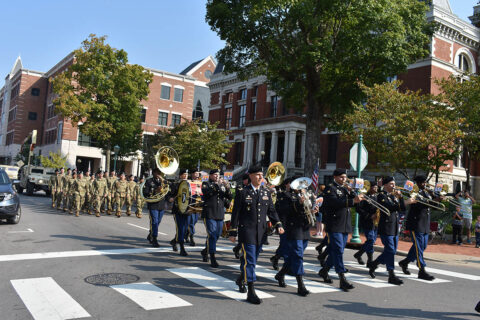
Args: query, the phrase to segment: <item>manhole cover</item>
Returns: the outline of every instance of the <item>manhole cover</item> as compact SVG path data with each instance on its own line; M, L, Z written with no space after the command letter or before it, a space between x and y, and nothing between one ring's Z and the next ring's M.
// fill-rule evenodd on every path
M118 273L106 273L100 274L90 276L85 278L85 282L95 285L101 285L105 286L126 284L135 282L139 280L138 276L130 274Z

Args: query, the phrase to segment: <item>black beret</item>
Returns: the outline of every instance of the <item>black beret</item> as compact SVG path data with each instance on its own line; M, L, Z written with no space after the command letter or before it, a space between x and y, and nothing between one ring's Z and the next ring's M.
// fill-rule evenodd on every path
M60 171L57 169L55 169L55 173L58 173Z
M395 180L393 176L387 176L382 179L382 184L384 185L390 182Z
M191 173L200 172L200 170L196 168L194 168L190 170Z
M377 186L377 182L375 181L370 181L370 186L372 187Z
M333 175L334 176L339 176L345 174L347 174L347 170L342 168L338 168L334 170Z
M126 176L127 175L123 172L122 172L118 175L122 176Z
M254 164L250 166L249 171L248 169L249 174L253 174L258 173L263 171L261 165L259 164Z
M158 168L154 168L152 171L152 173L156 173L155 172L159 174L161 173L161 170Z
M426 182L427 178L425 175L418 175L414 177L414 181L417 183L421 183Z
M71 171L73 169L69 168L68 167L67 171Z
M97 174L104 173L104 171L100 170L99 171L98 169Z
M210 170L209 174L212 174L219 173L219 169L214 169Z
M187 173L188 175L188 169L180 169L179 174L180 175Z
M290 178L286 178L283 183L285 185L289 184L290 183L294 180L294 177L288 177Z
M242 180L244 180L249 179L249 175L246 173L242 175Z

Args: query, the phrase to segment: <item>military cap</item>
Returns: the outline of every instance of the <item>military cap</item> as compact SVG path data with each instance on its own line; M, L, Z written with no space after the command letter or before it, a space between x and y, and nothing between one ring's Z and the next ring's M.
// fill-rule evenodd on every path
M218 170L220 169L213 169L211 170L210 170L209 174L213 174L221 172Z
M188 169L180 169L179 174L180 175L187 173L188 175Z
M249 175L246 173L242 175L242 180L244 180L249 179Z
M72 171L72 169L70 168L68 168L67 171Z
M414 181L418 184L421 183L426 182L427 178L425 175L418 175L414 177Z
M370 181L370 186L372 187L377 186L377 182L375 181Z
M347 174L347 170L343 168L338 168L333 171L333 176L339 176L345 174Z
M60 171L57 169L55 169L55 173L58 173Z
M123 171L122 173L121 171L120 176L126 176L126 175Z
M382 183L383 185L387 184L392 181L396 181L395 180L393 176L387 176L382 179Z
M262 172L262 168L260 164L254 164L250 166L249 171L248 169L249 174L253 174L257 173Z

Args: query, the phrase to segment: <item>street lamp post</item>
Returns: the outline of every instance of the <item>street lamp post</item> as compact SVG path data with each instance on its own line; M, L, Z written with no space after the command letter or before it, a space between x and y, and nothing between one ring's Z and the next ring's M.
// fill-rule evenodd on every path
M114 171L116 171L116 166L117 156L120 149L121 148L117 145L115 145L113 149L114 149L115 158L114 159Z
M137 177L140 177L140 162L142 158L142 154L139 152L137 155Z
M263 149L260 153L261 157L261 164L262 172L264 167L265 152Z
M222 169L224 175L225 169L225 163L222 163ZM221 157L225 160L226 155L227 154L223 153L222 152Z

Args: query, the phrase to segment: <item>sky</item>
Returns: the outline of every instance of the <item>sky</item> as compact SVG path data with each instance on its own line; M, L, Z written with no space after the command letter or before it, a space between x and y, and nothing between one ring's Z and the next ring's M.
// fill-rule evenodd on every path
M0 75L3 79L10 71L17 57L21 56L24 69L46 72L72 51L80 47L82 43L91 33L108 36L107 41L112 47L124 49L128 54L129 62L156 69L178 73L195 61L202 59L210 55L215 56L216 52L224 46L224 42L213 32L205 21L205 0L84 0L80 1L60 0L18 0L2 2L0 25L1 34L0 43ZM463 19L469 21L468 16L472 15L477 0L450 0L453 12Z

